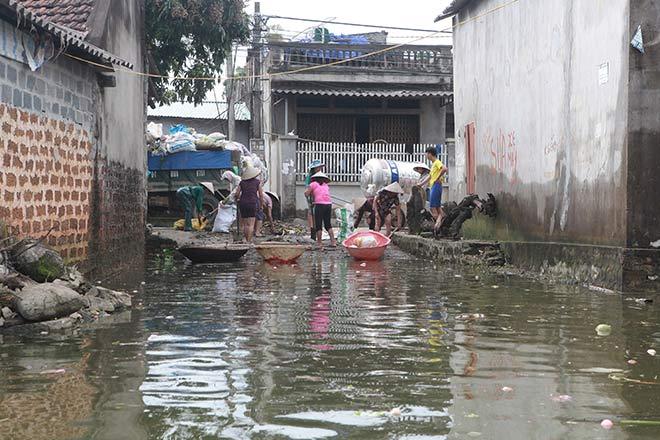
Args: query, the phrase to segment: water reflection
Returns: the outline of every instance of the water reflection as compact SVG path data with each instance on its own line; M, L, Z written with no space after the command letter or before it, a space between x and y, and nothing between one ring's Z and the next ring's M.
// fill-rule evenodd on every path
M0 359L0 438L105 439L291 438L296 439L352 438L360 439L537 438L659 438L660 430L654 427L621 429L618 419L655 418L660 405L656 387L658 360L645 352L660 345L660 334L655 306L581 290L442 268L393 252L385 262L357 263L337 254L311 253L296 266L270 266L250 257L237 265L191 266L170 256L150 260L144 289L136 297L136 308L113 324L59 339L48 337L25 340L4 337ZM615 329L610 337L597 337L594 326L608 322ZM605 417L615 419L614 431L604 432L598 423Z

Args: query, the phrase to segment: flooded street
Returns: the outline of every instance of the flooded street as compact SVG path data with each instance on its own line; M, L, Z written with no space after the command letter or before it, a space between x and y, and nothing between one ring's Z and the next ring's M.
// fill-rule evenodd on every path
M624 297L457 269L439 268L394 250L384 262L360 264L340 254L307 253L296 267L278 267L262 264L252 255L237 265L191 266L172 258L170 253L149 256L146 273L129 282L139 306L96 329L85 329L72 337L45 335L29 339L5 336L0 347L0 438L5 439L257 439L268 438L443 439L447 438L522 439L659 439L660 426L621 426L620 420L660 420L660 359L646 352L660 347L660 322L656 305L630 301ZM612 325L610 336L599 337L593 329L601 323ZM614 428L607 432L599 424L605 418L614 420Z

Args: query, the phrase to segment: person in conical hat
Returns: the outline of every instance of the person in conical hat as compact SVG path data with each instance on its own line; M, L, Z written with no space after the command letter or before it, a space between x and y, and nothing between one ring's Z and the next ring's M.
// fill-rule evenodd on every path
M236 192L236 198L238 201L238 207L240 215L240 227L243 232L244 239L247 243L251 243L254 235L257 212L260 202L264 197L263 191L259 177L261 173L259 169L252 167L248 167L243 172L240 183Z
M394 182L380 190L376 196L373 203L373 209L375 213L375 231L379 232L384 224L386 228L386 235L390 235L392 231L393 210L396 216L397 229L402 228L403 216L399 196L405 193L398 182Z
M424 188L427 186L430 179L430 171L431 171L430 167L423 163L419 163L414 166L413 170L420 174L420 176L416 184L418 186Z
M177 198L184 211L184 231L192 231L192 222L193 210L196 214L200 225L204 223L203 212L204 189L205 189L214 195L214 188L212 183L208 182L199 183L201 184L182 187L177 190Z
M315 159L309 164L308 169L308 173L305 180L305 185L307 188L311 184L313 175L323 170L324 170L325 166L324 162L318 159ZM307 198L308 208L307 219L311 237L312 240L316 240L316 229L314 225L313 201L310 195Z
M311 182L305 193L306 196L311 197L313 201L314 219L314 223L316 238L319 248L323 249L322 236L322 231L324 226L330 237L332 247L336 247L336 241L331 223L332 209L332 202L329 185L330 179L324 172L318 172L311 177Z

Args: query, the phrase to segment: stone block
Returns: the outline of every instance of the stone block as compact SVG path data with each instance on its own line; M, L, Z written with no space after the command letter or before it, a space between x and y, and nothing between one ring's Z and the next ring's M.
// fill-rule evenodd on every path
M29 285L15 294L16 298L15 304L16 310L25 320L36 322L49 320L68 316L84 307L83 297L73 290L61 285L50 283Z
M6 74L7 80L8 80L13 84L17 84L18 80L18 74L17 70L13 67L8 65L6 70Z

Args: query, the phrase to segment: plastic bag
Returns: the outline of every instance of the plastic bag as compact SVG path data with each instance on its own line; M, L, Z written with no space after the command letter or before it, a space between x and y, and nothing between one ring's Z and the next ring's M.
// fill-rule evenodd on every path
M335 213L336 217L339 223L339 229L338 240L341 244L348 236L353 230L353 222L349 220L352 218L352 211L346 208L336 208Z
M185 133L190 134L190 130L189 129L186 125L182 124L178 124L171 126L169 130L170 135L173 135L177 133Z
M377 241L374 237L369 236L365 236L363 237L359 237L355 239L354 244L359 248L373 248L378 246L378 242Z
M219 205L212 232L217 233L229 233L232 224L236 221L237 211L236 205L223 205Z
M156 139L159 139L163 137L163 124L157 124L153 122L149 122L147 126L147 133Z

